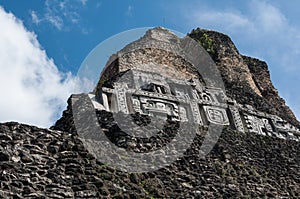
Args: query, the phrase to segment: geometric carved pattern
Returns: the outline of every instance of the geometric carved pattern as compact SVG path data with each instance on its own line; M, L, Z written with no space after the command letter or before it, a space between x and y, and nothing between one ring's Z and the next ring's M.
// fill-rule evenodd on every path
M274 126L282 131L287 131L292 130L296 131L297 129L293 126L288 123L279 117L275 116L272 117L272 121L274 125Z
M134 87L130 87L125 83L115 83L113 88L102 87L102 99L105 110L127 113L137 112L156 117L167 117L174 121L180 121L184 122L189 120L200 125L204 125L203 120L206 118L208 122L221 125L230 125L231 120L236 131L242 132L246 131L266 135L275 136L280 138L289 139L300 141L300 130L285 121L278 116L262 113L249 106L243 106L226 97L222 90L217 88L206 88L198 81L193 81L193 85L188 81L176 79L166 80L159 74L154 74L132 69L134 83ZM227 113L228 109L231 112L229 121ZM199 114L202 106L204 115ZM281 134L285 131L287 135ZM104 107L98 106L94 108ZM158 80L163 79L163 81Z
M200 94L201 97L204 103L212 103L213 102L211 96L206 92L204 92Z
M237 131L241 132L245 132L243 123L239 113L239 109L237 107L233 106L229 106L229 109L232 115L233 119L234 125Z
M118 110L124 113L128 114L128 110L126 97L126 93L124 89L121 90L120 89L118 93L117 91L118 108Z
M178 105L175 103L161 99L157 99L148 97L140 96L141 97L136 96L132 96L132 100L133 106L134 111L142 114L146 114L150 116L154 116L158 114L168 116L173 120L179 120L179 112Z
M246 124L246 128L247 128L249 132L253 132L257 133L255 132L259 133L260 132L258 128L257 121L253 115L250 115L244 114L244 116Z
M266 118L260 118L256 116L252 115L251 115L244 113L244 117L246 122L247 127L249 131L250 132L254 132L263 135L271 135L272 129L271 125L270 124L268 119Z
M203 121L202 121L199 109L198 103L197 103L193 101L191 101L190 104L193 116L194 122L198 124L203 125Z
M222 108L209 106L203 106L205 112L208 120L209 122L222 125L229 125L229 120L226 113L226 110Z

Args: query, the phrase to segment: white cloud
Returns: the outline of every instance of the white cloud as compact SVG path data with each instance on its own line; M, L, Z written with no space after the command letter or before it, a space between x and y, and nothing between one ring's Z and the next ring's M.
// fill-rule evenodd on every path
M30 12L32 20L34 24L39 24L41 21L37 15L35 11L32 11Z
M37 25L46 23L50 24L58 30L63 31L67 31L75 24L76 24L81 28L82 28L79 24L81 18L79 13L82 7L87 5L87 0L79 0L75 1L65 0L62 1L58 0L46 0L43 12L36 13L38 12L34 11L31 11L31 18L33 23Z
M79 0L83 6L85 6L88 0Z
M271 57L277 59L277 61L281 61L279 54L281 54L283 48L288 49L288 55L294 54L298 56L300 52L300 28L298 27L291 26L282 12L276 7L264 1L253 0L247 4L247 8L242 12L236 7L220 10L208 7L194 7L198 9L188 8L184 14L188 20L191 27L199 26L204 28L213 29L229 34L234 40L239 45L250 47L250 52L258 55L262 55L265 57ZM288 70L299 65L295 63L289 64ZM294 42L294 46L290 44Z
M252 12L253 16L250 16L255 19L252 21L256 22L260 29L261 30L267 33L274 33L274 31L277 31L287 25L287 21L285 17L280 11L280 10L272 5L262 1L253 0L249 6Z
M21 21L16 18L12 13L8 13L0 6L0 23L3 28L0 32L0 90L1 94L0 103L0 121L16 121L33 124L45 127L52 125L66 105L66 101L70 94L81 90L79 80L74 77L70 74L64 74L59 72L52 59L48 58L45 51L41 47L34 33L28 31L24 26Z
M208 10L207 11L201 12L196 12L193 14L193 18L195 19L197 23L202 25L203 26L209 26L213 24L213 26L224 26L226 23L226 29L229 30L233 30L237 29L241 27L248 26L250 25L250 23L246 17L234 13L228 12L224 12Z
M63 2L59 2L58 5L60 9L64 9L66 4L66 1L61 1ZM45 3L47 8L51 6L49 6L49 1L46 1Z
M45 16L45 18L43 18L59 30L62 30L63 26L63 21L61 17L54 15L50 13L46 13Z
M130 4L127 8L126 13L125 11L125 15L131 16L132 14L133 8Z

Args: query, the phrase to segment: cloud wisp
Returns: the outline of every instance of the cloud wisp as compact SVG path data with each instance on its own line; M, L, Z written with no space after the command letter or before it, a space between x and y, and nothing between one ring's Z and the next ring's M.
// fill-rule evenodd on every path
M132 16L133 6L130 5L127 7L127 11L126 9L125 15L130 16Z
M53 60L47 57L46 53L41 47L34 33L28 31L20 20L15 17L12 13L8 13L0 6L0 24L4 27L0 33L0 89L1 93L0 104L0 121L15 121L38 125L44 127L49 127L61 114L66 105L66 100L72 93L81 91L84 87L80 80L70 74L61 73L57 68Z
M31 17L33 23L37 25L41 22L41 20L37 15L35 11L31 11L30 13Z
M82 7L86 6L88 1L86 0L79 0L75 1L65 0L61 1L57 0L46 0L45 3L44 13L38 13L35 11L30 11L31 19L34 24L38 25L42 23L47 23L51 25L56 29L60 31L65 31L69 30L70 26L75 25L73 24L80 26L79 23L81 19L79 12Z

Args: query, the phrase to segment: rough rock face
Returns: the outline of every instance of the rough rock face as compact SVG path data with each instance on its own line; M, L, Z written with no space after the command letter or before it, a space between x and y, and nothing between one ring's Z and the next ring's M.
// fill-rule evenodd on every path
M274 112L276 112L282 117L288 120L293 124L299 127L299 123L295 117L295 116L291 110L285 103L284 99L283 99L279 96L278 92L274 87L271 81L270 76L270 75L267 64L263 61L253 58L245 56L243 56L243 60L248 66L255 82L259 89L261 93L263 98L267 100L267 101L271 106L275 108Z
M238 101L240 104L249 104L264 112L278 115L294 125L300 127L299 123L294 115L283 99L279 96L278 92L274 87L271 81L268 67L266 63L257 59L241 55L231 40L227 35L217 32L198 28L191 31L188 35L201 43L210 42L210 45L206 47L208 51L220 70L227 90L227 95Z
M155 135L149 138L134 137L123 131L113 114L113 107L109 110L95 108L88 94L71 95L68 101L68 106L54 126L49 129L43 129L36 127L12 122L0 124L0 198L300 198L300 141L273 136L263 136L249 131L241 132L234 130L231 125L226 125L220 137L208 155L203 158L198 157L203 141L207 136L207 127L208 121L198 121L199 128L191 144L181 156L168 166L152 171L138 173L121 171L95 158L77 130L74 119L77 115L89 123L96 121L100 126L103 132L114 145L125 150L137 153L147 153L162 147L173 140L178 131L179 122L177 112L167 112L171 117L166 120L164 128ZM293 114L278 95L270 80L266 64L256 59L240 55L228 36L219 33L197 29L191 32L190 36L198 40L211 55L221 71L222 76L225 83L227 95L242 105L248 104L261 111L278 115L294 125L299 125ZM165 49L156 49L147 48L135 51L130 54L124 54L118 59L113 58L95 89L99 96L117 87L115 81L131 69L139 69L150 70L145 66L154 66L150 69L156 71L155 64L160 64L166 68L160 75L175 77L178 72L182 74L177 82L198 85L192 81L186 81L186 77L201 78L190 68L185 66L191 64L181 57L170 53L166 54L168 45ZM129 114L134 125L147 127L153 118L152 114L147 115L139 112ZM162 88L160 84L148 84L143 88L146 93L155 90L160 92L158 96L168 93L171 97L176 90ZM174 36L162 37L166 30L158 29L159 31L148 31L149 36L159 38L163 42L178 39ZM95 112L96 118L80 114L88 110ZM215 114L224 105L213 103L220 108L215 110ZM138 43L133 43L125 48L132 48ZM107 98L106 102L112 104L112 98ZM129 85L125 90L129 90L136 85ZM262 128L263 133L269 133L266 129ZM169 64L175 67L168 70ZM151 73L150 77L159 77ZM159 106L165 101L159 100ZM180 100L180 96L173 97ZM121 156L117 153L112 156ZM214 118L209 121L214 123ZM89 134L89 128L85 133ZM205 106L210 105L208 101Z

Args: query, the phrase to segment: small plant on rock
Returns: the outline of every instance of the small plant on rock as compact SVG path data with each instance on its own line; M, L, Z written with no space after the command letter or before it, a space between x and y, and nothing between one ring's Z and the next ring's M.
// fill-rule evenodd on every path
M198 41L199 41L200 45L209 53L211 54L215 54L215 51L212 45L212 40L213 39L209 38L208 34L204 33L203 34Z

